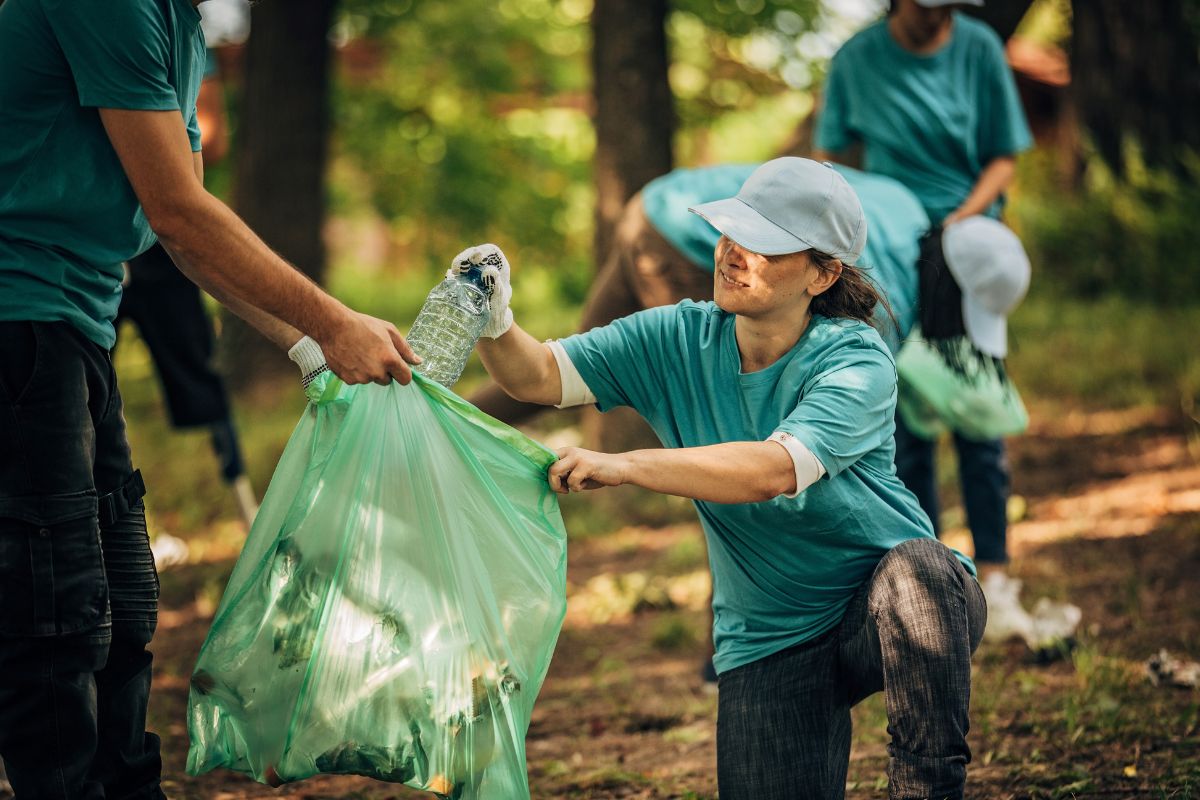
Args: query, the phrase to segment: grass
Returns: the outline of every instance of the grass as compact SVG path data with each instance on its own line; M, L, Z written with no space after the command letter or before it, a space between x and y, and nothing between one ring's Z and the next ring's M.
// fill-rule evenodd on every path
M1030 550L1012 565L1033 596L1067 599L1085 607L1085 630L1071 659L1043 667L1012 648L986 644L977 656L972 711L972 783L983 798L1151 797L1178 800L1200 797L1200 694L1151 687L1140 674L1142 660L1161 645L1190 658L1200 657L1199 521L1196 514L1178 513L1136 540L1101 542L1072 539ZM566 498L564 512L572 538L572 594L611 610L578 628L567 625L535 714L552 731L531 745L529 763L537 797L715 798L713 764L715 701L697 687L708 616L693 602L705 589L692 579L707 568L703 541L687 502L632 496L623 502L640 527L628 528L621 505L594 496ZM163 608L192 622L161 626L154 724L167 737L168 767L178 797L266 797L244 783L193 783L180 772L186 676L243 537L232 499L220 484L205 432L176 432L168 426L146 350L127 329L117 359L136 462L147 476L152 532L167 531L190 541L195 564L162 573ZM1068 302L1035 292L1012 318L1012 370L1029 404L1042 414L1139 407L1193 411L1200 375L1197 350L1185 332L1200 330L1200 308L1162 311L1117 298L1093 302ZM237 398L235 411L252 480L261 493L304 405L297 381ZM887 737L883 697L876 695L854 709L855 735L848 796L860 800L884 796ZM433 275L420 279L337 277L334 290L367 311L395 319L412 319ZM564 294L542 276L541 299L518 307L517 318L544 337L569 332L577 311L552 312ZM1034 459L1048 477L1109 454L1113 441L1093 438L1052 458ZM286 796L381 798L418 796L375 784L331 782ZM1056 489L1026 477L1028 506L1021 514L1043 521ZM550 413L533 430L539 438L578 420L577 415ZM945 510L951 522L962 519L952 502ZM479 381L482 373L475 361L466 380ZM943 459L947 481L953 482L952 459ZM686 603L669 590L686 585Z
M1200 389L1200 305L1167 309L1114 297L1091 302L1073 301L1038 292L1036 285L1033 294L1016 310L1010 321L1011 352L1009 362L1014 379L1024 395L1063 407L1119 409L1137 406L1171 407L1196 415Z

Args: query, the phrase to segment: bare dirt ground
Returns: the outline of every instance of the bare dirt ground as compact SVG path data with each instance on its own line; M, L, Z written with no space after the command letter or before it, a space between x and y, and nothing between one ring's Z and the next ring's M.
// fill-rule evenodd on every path
M970 740L973 752L968 797L995 800L1014 798L1200 798L1200 691L1151 687L1141 669L1146 658L1161 649L1200 660L1200 440L1195 423L1167 410L1049 416L1011 447L1014 481L1013 572L1025 581L1027 601L1040 596L1071 600L1084 610L1079 645L1070 657L1048 664L1035 663L1023 646L984 645L977 657ZM572 542L568 617L527 738L529 775L534 798L715 798L715 695L704 688L698 671L706 650L708 580L698 526L684 523L660 527L629 527ZM164 737L167 793L173 798L401 798L429 796L361 778L321 777L276 790L223 771L192 778L184 772L187 743L185 720L188 678L233 555L213 546L203 560L165 573L151 723ZM846 796L855 800L886 797L886 720L877 696L855 709L855 741ZM969 538L960 527L947 535L951 544L969 549Z

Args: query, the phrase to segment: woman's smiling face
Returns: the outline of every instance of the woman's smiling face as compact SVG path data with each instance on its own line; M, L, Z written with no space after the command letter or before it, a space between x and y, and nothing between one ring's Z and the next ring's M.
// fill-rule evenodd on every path
M770 313L785 306L811 300L809 288L820 276L819 270L814 267L806 251L776 256L767 256L747 250L725 236L721 236L715 249L714 300L718 306L727 312L749 317Z

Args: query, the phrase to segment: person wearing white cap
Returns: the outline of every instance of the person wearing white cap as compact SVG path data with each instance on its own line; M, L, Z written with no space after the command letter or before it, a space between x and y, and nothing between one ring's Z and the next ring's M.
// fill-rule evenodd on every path
M989 26L957 11L957 5L982 5L982 0L959 4L937 0L892 0L887 17L847 40L832 61L814 134L817 157L853 163L853 145L861 145L861 165L868 171L890 176L908 187L922 203L935 226L951 231L962 220L980 215L998 217L1003 205L1003 193L1014 176L1016 154L1033 144L1001 40ZM955 437L966 514L975 547L975 559L982 572L1003 574L1007 566L1006 515L1009 475L1002 439L976 440ZM896 465L902 481L913 490L937 529L939 518L932 444L918 437L898 419Z
M563 493L626 484L693 499L706 536L713 579L715 666L719 674L718 779L722 800L842 796L849 757L851 705L880 690L887 692L892 745L889 775L892 797L962 797L970 751L966 743L971 656L981 637L987 610L970 559L936 541L928 518L894 473L892 436L896 391L895 362L871 321L880 296L856 265L868 235L862 206L838 171L809 159L780 158L756 168L735 196L693 209L723 233L714 252L714 300L648 309L561 341L540 343L514 324L479 342L479 352L491 376L516 399L561 407L593 403L602 410L630 406L651 424L665 447L611 454L564 447L547 475L552 489Z

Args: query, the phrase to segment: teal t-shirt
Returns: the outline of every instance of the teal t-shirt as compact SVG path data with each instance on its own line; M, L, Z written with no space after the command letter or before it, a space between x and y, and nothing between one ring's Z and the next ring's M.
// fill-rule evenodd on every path
M955 12L950 42L934 53L923 56L907 52L893 38L884 19L864 29L843 45L831 63L814 137L816 147L837 153L859 141L863 143L863 169L897 179L916 195L933 221L939 222L965 200L984 167L995 157L1015 154L1031 146L1032 140L999 36L984 23ZM999 201L990 211L999 214Z
M915 196L896 180L835 164L834 168L843 175L859 197L867 221L868 233L865 247L859 263L888 300L896 320L895 326L881 308L877 314L877 326L893 355L915 323L918 286L917 260L920 248L919 241L930 225L928 216ZM734 196L759 164L746 164L675 170L649 183L642 191L643 208L647 219L662 236L700 269L710 272L714 270L714 252L720 233L702 217L687 211L688 207Z
M101 123L98 108L181 112L185 121L193 152L201 149L195 107L206 59L199 14L189 0L5 0L0 6L0 320L69 321L97 344L109 349L116 342L113 325L120 299L121 263L149 248L156 239Z
M794 498L778 497L765 502L742 504L695 503L707 539L713 582L715 667L721 673L821 635L839 622L850 600L888 550L907 539L934 536L928 518L895 474L893 437L896 382L894 361L874 329L862 322L814 317L793 349L765 370L743 374L735 334L735 318L711 302L684 301L678 305L650 309L561 341L601 410L630 405L649 422L666 448L681 448L742 441L763 441L777 431L794 435L822 462L828 474ZM969 558L958 556L973 571Z

